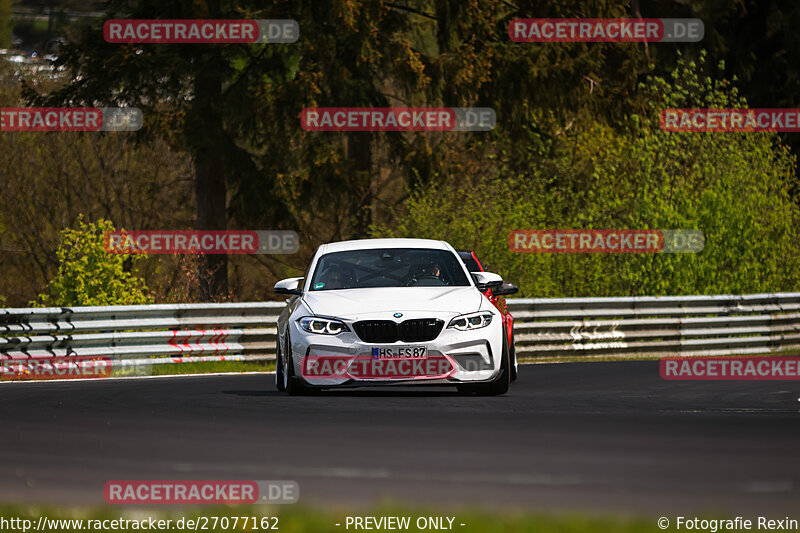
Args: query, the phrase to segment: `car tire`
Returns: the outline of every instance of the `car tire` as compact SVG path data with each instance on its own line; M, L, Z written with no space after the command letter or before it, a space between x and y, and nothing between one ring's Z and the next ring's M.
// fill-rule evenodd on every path
M282 358L280 346L280 341L278 337L276 340L276 362L275 383L275 387L277 391L284 392L286 391L285 382L284 363Z
M460 394L475 394L481 396L496 396L504 394L508 391L511 380L511 369L509 349L507 343L506 336L504 330L503 340L500 373L494 380L488 383L466 384L456 386Z
M285 390L290 396L294 396L309 395L318 392L318 390L304 383L300 378L295 375L293 359L290 355L291 353L290 349L291 343L288 331L287 330L286 339L286 351L284 356L285 364L284 374Z

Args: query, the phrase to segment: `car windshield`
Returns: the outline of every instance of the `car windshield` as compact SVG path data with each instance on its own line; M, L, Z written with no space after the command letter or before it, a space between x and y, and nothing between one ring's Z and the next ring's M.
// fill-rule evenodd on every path
M311 284L311 291L362 288L389 287L450 286L470 286L469 281L457 256L448 250L425 249L365 249L330 253L323 256L318 261Z

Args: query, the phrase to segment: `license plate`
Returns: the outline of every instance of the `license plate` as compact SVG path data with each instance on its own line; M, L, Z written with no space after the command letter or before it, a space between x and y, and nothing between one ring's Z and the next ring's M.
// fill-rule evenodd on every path
M393 346L389 347L372 347L372 356L376 359L407 359L424 358L428 356L427 346Z

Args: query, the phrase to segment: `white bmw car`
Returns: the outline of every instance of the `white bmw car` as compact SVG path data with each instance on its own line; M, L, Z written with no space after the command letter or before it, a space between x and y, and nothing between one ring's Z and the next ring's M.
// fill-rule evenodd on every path
M321 245L314 255L304 278L291 278L277 282L275 293L291 295L278 320L276 387L291 394L307 394L321 389L356 386L429 384L457 386L460 392L496 396L508 391L511 376L509 354L501 314L480 291L503 285L500 276L486 272L469 272L451 245L443 241L420 239L365 239Z

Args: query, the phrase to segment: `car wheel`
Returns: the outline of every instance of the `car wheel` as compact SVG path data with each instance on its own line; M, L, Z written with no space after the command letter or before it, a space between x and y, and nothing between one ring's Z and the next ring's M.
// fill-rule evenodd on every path
M285 390L288 394L294 396L314 394L318 390L306 384L299 378L295 375L293 358L291 356L291 344L288 331L287 330L286 341L286 350L283 359L284 361L283 370Z
M284 362L281 354L280 343L279 337L276 341L276 363L275 382L275 386L278 391L283 392L286 390L285 371Z
M511 371L510 356L505 333L504 331L503 337L503 341L500 372L496 379L488 383L466 384L457 386L459 393L468 394L476 394L482 396L493 396L505 394L509 389L511 378Z

